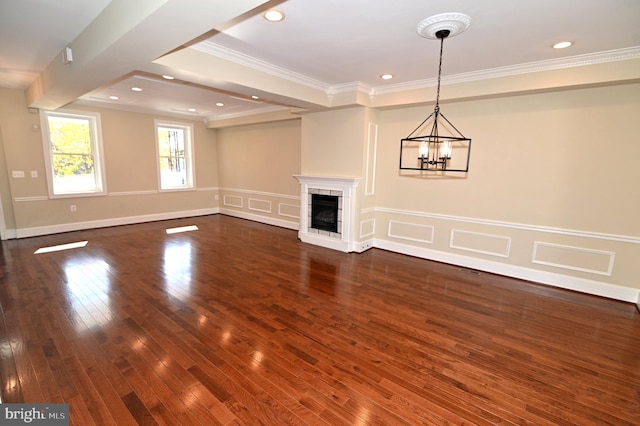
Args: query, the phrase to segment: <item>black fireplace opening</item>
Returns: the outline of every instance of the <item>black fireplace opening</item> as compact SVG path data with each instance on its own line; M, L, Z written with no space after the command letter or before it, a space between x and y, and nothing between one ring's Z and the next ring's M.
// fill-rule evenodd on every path
M339 196L316 194L311 194L311 228L331 232L338 233L338 228Z

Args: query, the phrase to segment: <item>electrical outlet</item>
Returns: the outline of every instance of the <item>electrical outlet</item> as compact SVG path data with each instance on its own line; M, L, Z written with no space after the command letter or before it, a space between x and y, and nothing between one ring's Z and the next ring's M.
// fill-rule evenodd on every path
M33 171L32 169L31 174L31 178L36 178L38 177L38 173L37 171Z
M25 176L24 171L12 171L12 177L15 178L24 178Z
M70 211L72 212L76 212L77 210L77 206L75 205L70 205Z

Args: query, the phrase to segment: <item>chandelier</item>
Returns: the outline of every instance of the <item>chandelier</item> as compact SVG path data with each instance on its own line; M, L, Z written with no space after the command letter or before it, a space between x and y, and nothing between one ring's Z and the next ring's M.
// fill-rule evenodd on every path
M467 15L456 13L446 13L433 16L422 21L418 26L418 34L426 38L440 40L440 53L437 83L436 102L433 112L423 121L406 137L401 139L400 160L400 170L407 170L452 172L468 172L470 156L471 139L464 136L442 113L439 106L442 66L443 47L445 38L456 35L468 28L471 20ZM420 131L425 131L430 128L429 134L418 136L414 135Z

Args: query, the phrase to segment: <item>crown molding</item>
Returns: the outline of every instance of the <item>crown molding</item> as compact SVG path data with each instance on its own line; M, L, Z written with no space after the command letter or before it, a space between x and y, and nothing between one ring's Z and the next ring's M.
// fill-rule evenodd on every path
M203 53L212 55L228 61L254 69L265 73L327 93L332 85L289 70L227 48L212 42L206 40L189 47L190 48Z
M352 92L360 92L369 95L375 88L359 81L353 82L334 85L328 89L328 93L332 94L336 94Z
M442 84L453 84L470 82L546 71L592 65L640 58L640 46L628 48L562 58L521 64L452 75L442 77ZM374 94L384 94L435 87L438 79L433 78L372 88Z

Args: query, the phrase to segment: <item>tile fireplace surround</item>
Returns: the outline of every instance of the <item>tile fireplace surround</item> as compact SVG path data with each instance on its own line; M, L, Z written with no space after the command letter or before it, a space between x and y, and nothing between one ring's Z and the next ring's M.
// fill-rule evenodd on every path
M300 220L299 237L302 242L313 244L340 251L347 252L355 251L353 233L355 217L355 191L361 178L347 177L329 177L296 175L295 177L299 182L301 187L300 200ZM311 228L310 212L311 206L311 197L312 193L340 196L340 208L338 220L341 226L337 233L332 233Z

